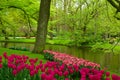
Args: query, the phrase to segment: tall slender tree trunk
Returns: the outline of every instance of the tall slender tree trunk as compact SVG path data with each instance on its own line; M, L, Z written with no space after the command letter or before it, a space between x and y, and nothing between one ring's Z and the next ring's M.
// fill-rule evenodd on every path
M33 51L35 53L40 53L44 50L46 42L47 28L49 18L50 14L50 6L51 0L41 0L39 13L39 17L37 31L36 39L35 44Z
M3 35L4 33L5 40L9 40L6 30L2 30Z

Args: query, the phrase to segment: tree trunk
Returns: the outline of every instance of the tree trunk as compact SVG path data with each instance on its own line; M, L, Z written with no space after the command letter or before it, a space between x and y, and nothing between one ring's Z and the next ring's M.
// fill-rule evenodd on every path
M16 33L17 32L13 31L13 39L17 38L16 37Z
M2 30L3 35L4 33L5 40L9 40L6 30Z
M39 17L37 31L36 39L35 44L33 51L35 53L40 53L44 50L46 41L47 29L48 22L50 13L50 6L51 0L41 0L40 6Z

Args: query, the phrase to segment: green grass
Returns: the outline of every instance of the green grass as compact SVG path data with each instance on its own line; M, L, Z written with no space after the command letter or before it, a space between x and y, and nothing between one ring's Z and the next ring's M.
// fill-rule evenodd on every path
M7 52L8 55L14 54L23 55L23 54L29 56L31 58L39 58L37 59L42 60L45 64L46 60L45 60L43 55L39 54L32 53L28 51L23 51L13 50L5 48L0 48L0 55L1 55L5 52Z
M23 43L34 43L35 41L35 39L12 39L8 40L0 40L2 42L10 42Z
M71 40L59 40L55 39L51 40L47 39L46 42L49 44L53 44L57 45L55 44L60 45L68 45L70 41Z
M17 38L19 39L11 39L7 40L1 39L0 41L3 42L10 42L23 43L35 43L35 39L33 38L29 39L23 38L25 39L21 38ZM69 44L70 40L57 40L55 39L51 40L47 39L46 42L48 44L54 44L61 45L65 45Z

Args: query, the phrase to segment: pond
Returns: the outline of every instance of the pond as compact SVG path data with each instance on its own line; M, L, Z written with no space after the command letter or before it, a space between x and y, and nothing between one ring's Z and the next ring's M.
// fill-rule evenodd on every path
M105 67L109 70L115 73L116 73L120 74L120 54L116 54L116 55L112 53L105 53L101 51L94 52L92 51L88 48L82 48L70 47L58 45L46 45L45 49L46 47L46 49L55 51L69 54L74 56L77 57L85 59L99 64L103 67ZM9 48L13 47L20 48L26 48L32 51L34 45L30 43L8 43L0 42L0 47L4 47Z

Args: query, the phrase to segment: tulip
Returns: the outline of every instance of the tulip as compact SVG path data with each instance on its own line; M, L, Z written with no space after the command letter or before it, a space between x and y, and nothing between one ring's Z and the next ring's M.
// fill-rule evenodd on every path
M6 60L8 58L7 53L8 52L4 52L3 55Z
M17 70L14 69L12 72L15 77L17 73Z
M110 72L106 72L106 77L109 77L110 76Z
M44 73L41 74L41 79L44 80L45 80L47 75Z
M69 72L66 70L63 74L65 77L68 76Z
M111 79L107 77L105 80L109 80Z
M115 74L112 74L112 80L118 80L119 77Z
M4 67L2 66L4 65L0 64L0 68Z

